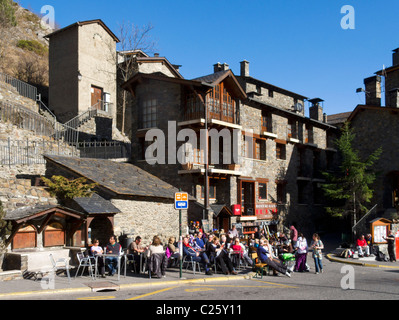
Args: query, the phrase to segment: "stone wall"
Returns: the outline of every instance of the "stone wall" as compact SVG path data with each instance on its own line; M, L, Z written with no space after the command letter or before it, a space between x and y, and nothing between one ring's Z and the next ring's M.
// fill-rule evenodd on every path
M171 236L178 238L179 234L179 211L174 209L174 204L171 200L165 201L155 199L152 201L144 200L112 199L111 202L122 212L114 216L114 227L115 234L119 236L123 234L130 234L133 238L137 236L141 236L145 245L149 244L152 239L155 235L159 236L165 245ZM187 221L187 211L182 210L182 221ZM182 226L186 226L185 222ZM182 232L185 233L185 228Z

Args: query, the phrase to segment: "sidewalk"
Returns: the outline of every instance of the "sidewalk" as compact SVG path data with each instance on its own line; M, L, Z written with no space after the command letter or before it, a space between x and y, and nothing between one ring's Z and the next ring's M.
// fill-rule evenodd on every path
M153 277L149 280L148 273L138 275L127 270L126 279L122 273L118 282L117 274L111 277L92 279L86 273L82 276L74 278L74 271L71 272L71 279L68 283L68 277L63 273L54 277L46 276L38 280L26 279L6 281L0 282L0 299L7 297L15 297L15 299L21 299L26 296L61 293L84 292L89 293L102 290L118 290L137 287L162 286L192 283L207 283L217 281L242 280L250 277L252 271L249 267L240 271L238 275L224 275L219 273L208 276L201 272L194 275L191 270L183 271L181 280L179 269L177 268L168 269L164 278Z

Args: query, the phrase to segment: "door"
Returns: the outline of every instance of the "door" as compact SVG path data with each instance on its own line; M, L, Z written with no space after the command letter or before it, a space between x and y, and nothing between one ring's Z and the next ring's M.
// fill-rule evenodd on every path
M101 109L101 103L97 103L102 100L103 96L103 89L98 87L92 86L91 89L91 106L95 106L97 109Z
M243 182L245 181L241 182L241 201L242 215L247 215L251 216L255 215L255 182Z

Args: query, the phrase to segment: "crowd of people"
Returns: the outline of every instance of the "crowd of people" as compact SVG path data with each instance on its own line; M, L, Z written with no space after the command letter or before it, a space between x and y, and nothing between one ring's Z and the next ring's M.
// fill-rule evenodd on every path
M219 268L223 274L237 275L237 268L241 265L252 267L257 263L267 264L274 272L274 274L280 273L290 277L293 272L305 272L310 270L307 260L307 254L311 249L314 261L316 274L323 272L322 255L323 243L317 234L313 234L310 246L302 233L297 231L295 226L291 225L287 234L281 233L271 233L265 229L254 228L254 232L244 238L234 226L228 232L213 230L215 232L203 233L201 228L197 228L196 232L187 234L182 238L181 248L175 237L170 237L164 245L159 236L154 236L150 244L144 245L140 236L137 236L127 249L127 257L132 262L137 273L141 272L143 260L148 261L151 256L158 254L165 254L167 267L178 267L181 253L183 260L187 260L201 265L206 275L212 275L214 269ZM116 272L116 258L108 257L104 263L99 263L99 272L104 278L105 274L105 267L107 267L111 276ZM106 253L115 253L122 251L121 245L116 242L116 237L112 236L106 248ZM91 250L93 255L104 253L98 243L98 240L94 240ZM296 262L291 265L287 263L288 259ZM251 255L257 252L257 260Z

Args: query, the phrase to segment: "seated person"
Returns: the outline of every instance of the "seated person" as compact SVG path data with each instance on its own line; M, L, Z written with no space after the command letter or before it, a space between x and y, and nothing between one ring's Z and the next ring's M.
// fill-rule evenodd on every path
M269 251L270 249L268 245L268 241L264 239L261 239L257 251L259 259L262 263L265 263L274 270L283 274L289 277L291 277L290 270L283 264L272 259L272 253Z
M122 249L120 244L116 242L116 236L112 235L110 238L109 243L106 248L106 254L112 254L119 255ZM115 274L117 266L118 261L118 257L114 256L116 257L106 257L106 264L108 267L109 271L109 275L112 276Z
M233 243L230 247L233 251L238 252L240 252L240 258L244 259L251 267L253 265L253 261L252 260L245 251L244 245L242 244L241 243L239 238L238 237L234 239Z
M149 258L152 254L157 253L164 253L164 250L160 239L158 236L154 236L151 244L146 251L147 258Z
M103 254L103 250L99 245L99 241L98 239L94 239L93 244L90 249L91 254L95 257L98 254ZM98 258L97 261L98 266L98 270L102 278L105 278L105 267L103 258Z
M194 238L194 240L198 248L200 248L200 250L205 251L205 241L204 241L202 232L199 232L197 236L197 237Z
M370 252L369 247L366 240L365 239L364 235L361 235L357 240L357 248L359 252L359 256L364 256L363 250L365 251L365 255L366 257L370 255Z
M166 250L166 254L169 260L171 258L175 259L175 261L178 261L180 258L179 247L178 249L177 244L175 240L175 237L170 237L168 241L167 249Z
M159 237L158 236L154 236L150 246L148 248L146 252L147 260L147 265L149 272L156 274L159 278L161 277L165 277L165 273L167 264L166 256L165 258L163 246ZM163 255L158 255L161 254Z
M129 261L133 259L135 264L135 270L139 270L138 266L140 265L140 259L142 259L142 257L140 257L141 254L145 252L147 248L142 245L142 240L140 236L136 236L135 241L130 244L127 251Z
M210 262L205 252L200 252L196 250L190 245L189 240L189 236L188 238L187 236L183 238L183 255L192 257L193 261L199 262L200 263L204 266L206 275L212 275L212 272L209 267Z
M209 246L210 251L215 258L215 259L220 265L224 274L232 274L237 275L237 273L234 269L234 267L230 258L228 254L224 249L225 244L220 245L219 238L215 237L212 239L212 243L210 247Z

